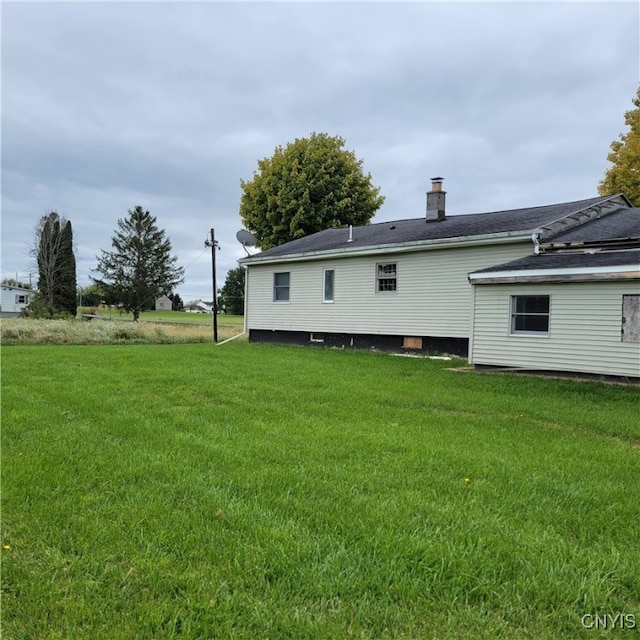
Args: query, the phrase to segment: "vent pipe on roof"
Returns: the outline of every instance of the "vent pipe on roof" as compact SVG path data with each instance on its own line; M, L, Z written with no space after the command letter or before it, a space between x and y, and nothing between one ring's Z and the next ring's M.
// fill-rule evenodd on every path
M442 190L443 177L434 177L432 180L432 186L431 191L427 192L426 211L426 222L430 222L441 221L445 219L445 206L446 192Z

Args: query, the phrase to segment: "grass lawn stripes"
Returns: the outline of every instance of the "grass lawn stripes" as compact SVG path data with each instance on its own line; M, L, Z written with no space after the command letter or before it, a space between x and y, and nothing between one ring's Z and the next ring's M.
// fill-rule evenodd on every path
M237 341L224 345L11 346L2 349L2 626L4 638L73 639L189 638L304 639L376 638L613 638L611 630L586 628L584 615L624 614L640 621L640 436L637 388L589 382L461 373L450 369L453 363L358 352L255 345Z

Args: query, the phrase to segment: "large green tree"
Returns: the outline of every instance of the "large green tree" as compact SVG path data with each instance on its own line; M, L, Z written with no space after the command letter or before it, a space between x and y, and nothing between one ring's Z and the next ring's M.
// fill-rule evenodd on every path
M225 313L236 315L244 315L245 270L242 266L228 271L225 282L220 291L218 302L219 306L225 309Z
M610 146L611 150L607 157L612 166L608 169L599 185L598 190L601 195L610 195L616 193L623 193L636 206L640 206L640 85L633 101L635 108L624 113L625 124L629 127L629 131L620 135L618 140L613 141Z
M101 250L96 271L102 274L102 279L92 278L104 291L106 300L113 304L119 304L127 311L132 312L135 321L139 319L140 311L162 294L170 293L175 286L183 282L184 270L176 265L177 257L171 255L171 244L164 231L158 228L156 218L140 206L128 211L128 217L117 221L118 227L112 239L112 251Z
M258 246L265 249L329 228L336 228L351 224L358 225L367 224L384 201L379 188L372 185L371 175L363 173L362 160L358 160L353 152L343 149L344 139L323 133L312 133L309 138L297 139L283 148L278 145L272 157L258 160L258 169L250 181L241 180L242 189L240 215L245 225L256 237Z
M41 304L48 309L51 314L60 312L75 316L77 310L76 287L76 263L73 247L73 235L71 222L53 211L42 217L36 229L36 251L39 277L38 284Z

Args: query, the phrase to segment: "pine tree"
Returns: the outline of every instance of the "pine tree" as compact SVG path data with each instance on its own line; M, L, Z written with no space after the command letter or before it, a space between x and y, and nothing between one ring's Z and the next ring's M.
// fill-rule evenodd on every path
M128 217L118 220L118 229L112 239L112 251L102 250L96 269L104 278L94 280L101 288L110 303L121 305L124 310L132 312L135 322L139 319L140 311L152 304L155 299L161 295L172 291L174 287L184 281L182 268L176 266L177 256L171 256L171 244L164 231L156 226L157 219L140 206L128 211Z

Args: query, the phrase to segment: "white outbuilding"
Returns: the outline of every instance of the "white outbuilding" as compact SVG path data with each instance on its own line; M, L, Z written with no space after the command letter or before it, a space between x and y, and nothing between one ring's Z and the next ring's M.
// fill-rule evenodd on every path
M29 303L34 292L30 289L11 285L3 284L1 288L0 316L4 317L19 316Z

